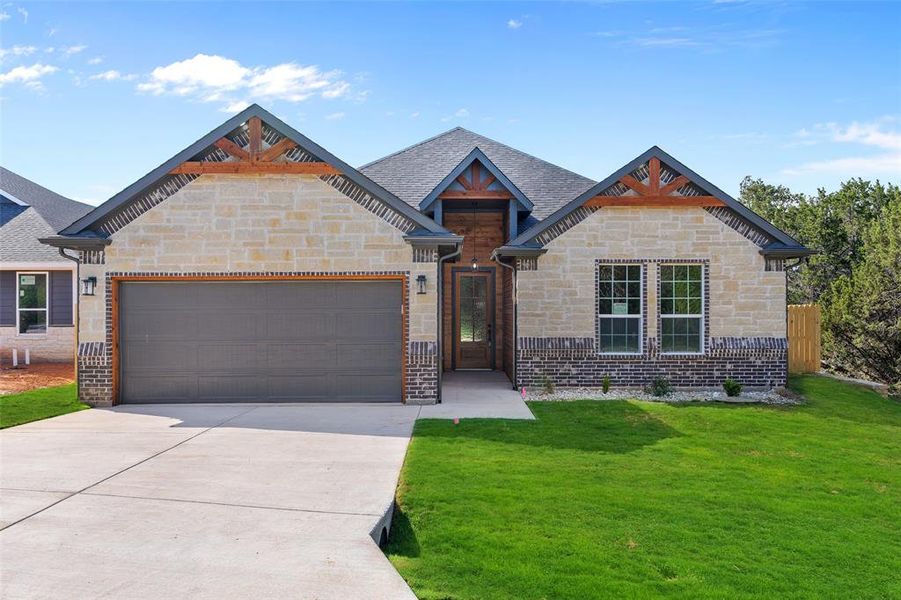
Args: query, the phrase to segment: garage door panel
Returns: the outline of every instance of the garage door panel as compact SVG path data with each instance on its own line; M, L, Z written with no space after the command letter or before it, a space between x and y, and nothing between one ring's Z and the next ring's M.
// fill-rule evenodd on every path
M193 311L195 322L197 339L208 340L232 339L236 340L247 339L259 339L266 334L267 326L266 316L257 312L242 310L218 309L211 309L207 311L200 310Z
M265 297L265 305L273 309L298 310L330 309L336 306L338 294L335 283L331 282L307 282L300 284L288 282L275 282L267 285L264 291Z
M253 343L220 342L216 344L208 343L197 344L197 365L196 370L200 373L207 373L214 372L227 374L234 371L250 371L257 370L265 365L260 358L261 348L259 344Z
M343 314L336 324L335 335L336 339L347 341L389 340L398 339L397 333L400 326L400 317L386 312L369 310L370 311L348 312Z
M194 344L161 340L152 342L138 341L128 343L129 352L122 354L122 367L131 371L150 371L157 372L161 370L173 372L196 369L198 365L197 356L197 349Z
M194 377L173 375L167 377L151 376L143 376L135 374L125 379L122 384L122 396L132 403L150 403L189 402L196 401L196 381Z
M402 328L402 288L398 281L311 282L307 281L257 282L122 282L120 289L120 398L122 402L351 401L397 401L401 400Z
M328 401L334 398L333 374L321 374L272 376L268 378L269 390L269 398L273 401L285 402L294 401Z
M400 377L389 375L347 375L336 379L336 396L348 401L362 401L367 399L380 400L393 398L400 383Z
M121 320L121 340L136 340L147 339L149 335L158 338L167 338L181 339L187 333L196 333L196 316L188 312L156 309L144 309L126 314Z
M398 364L402 357L402 350L400 344L392 343L380 343L360 344L344 343L338 345L336 349L336 359L334 363L337 370L353 373L354 371L363 372L383 372Z
M338 292L333 306L338 309L364 309L376 306L391 309L395 308L399 309L402 302L402 291L400 285L387 285L383 282L345 282L338 283L336 288Z
M258 400L267 396L267 389L266 378L258 374L249 374L245 375L231 375L201 376L197 377L198 400L202 402L215 402L228 401L237 402Z
M267 314L266 327L266 338L275 341L300 339L312 342L328 342L334 339L337 318L334 312L318 310L308 312L295 310L291 312L272 312Z
M326 371L333 369L338 359L338 352L335 343L275 343L266 345L266 351L265 364L268 369L297 371L315 369Z

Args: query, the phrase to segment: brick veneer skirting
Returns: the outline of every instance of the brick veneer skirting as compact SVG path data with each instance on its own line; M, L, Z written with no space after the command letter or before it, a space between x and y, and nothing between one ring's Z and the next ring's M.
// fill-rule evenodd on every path
M225 277L271 277L326 276L333 277L370 275L404 275L407 287L403 324L405 340L409 338L409 316L410 308L409 297L414 291L409 288L413 284L408 271L384 271L372 272L355 271L351 272L213 272L191 273L169 272L107 272L106 277L105 313L106 333L106 342L83 342L78 347L79 390L81 400L95 408L113 405L112 277L166 277L190 279ZM434 404L438 399L437 342L410 341L407 345L405 372L406 402L414 404Z
M640 387L659 375L665 377L674 385L681 387L719 387L728 376L747 386L785 386L787 374L787 340L783 338L755 337L711 337L706 354L700 355L662 355L656 352L641 356L607 356L595 352L595 341L591 338L520 338L517 351L517 386L539 386L546 376L559 387L599 387L604 376L609 375L613 386Z

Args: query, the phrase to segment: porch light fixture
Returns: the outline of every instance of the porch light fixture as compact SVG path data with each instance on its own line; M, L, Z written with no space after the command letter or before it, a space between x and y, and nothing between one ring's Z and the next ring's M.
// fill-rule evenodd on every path
M97 282L97 278L92 276L81 280L81 285L82 295L87 296L94 296Z
M426 275L418 275L416 280L417 284L417 294L422 295L426 294Z

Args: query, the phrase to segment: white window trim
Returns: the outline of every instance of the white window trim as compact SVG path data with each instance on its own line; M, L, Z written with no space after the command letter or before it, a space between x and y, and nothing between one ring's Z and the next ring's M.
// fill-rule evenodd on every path
M659 263L657 272L658 284L662 281L660 278L663 266L700 266L701 270L701 293L700 297L701 303L700 314L678 314L666 315L662 313L661 305L663 298L661 293L657 300L657 310L661 319L661 326L658 334L660 342L660 351L662 355L671 356L705 356L706 322L704 317L706 306L705 307L706 287L706 264L695 262L677 262L663 262ZM699 318L700 322L699 336L699 342L700 350L695 352L677 351L664 352L662 347L663 333L662 320L668 318ZM663 286L659 286L661 290Z
M44 337L49 333L50 323L49 317L50 307L50 279L48 271L16 271L16 321L15 325L16 331L16 337L39 338ZM20 308L19 304L21 296L20 293L20 275L45 275L45 308L41 309L24 309ZM22 310L34 312L43 310L45 313L45 333L20 333L20 314Z
M600 350L600 333L599 324L596 333L596 343L598 346L597 354L603 356L642 356L644 353L644 332L645 290L644 281L645 275L645 265L640 262L608 262L598 261L595 266L596 270L596 277L598 277L597 270L603 266L638 266L640 270L639 280L640 298L640 307L638 315L620 315L604 314L597 312L597 304L600 299L599 295L596 299L596 317L598 320L605 318L638 319L638 335L639 345L637 351L615 351L609 352Z

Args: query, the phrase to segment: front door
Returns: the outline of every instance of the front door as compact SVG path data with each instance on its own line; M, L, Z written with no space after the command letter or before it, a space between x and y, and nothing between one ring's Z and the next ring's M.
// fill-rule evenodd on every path
M494 308L493 303L494 269L479 271L454 271L455 315L455 356L455 369L492 369L494 349Z

